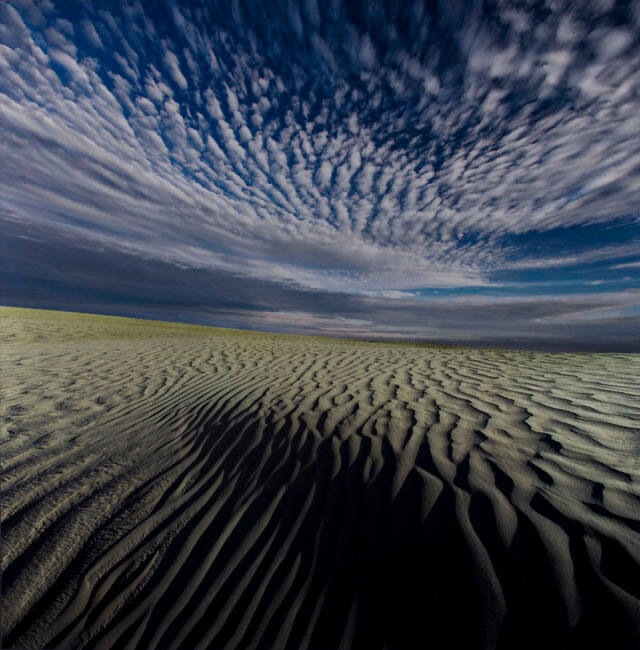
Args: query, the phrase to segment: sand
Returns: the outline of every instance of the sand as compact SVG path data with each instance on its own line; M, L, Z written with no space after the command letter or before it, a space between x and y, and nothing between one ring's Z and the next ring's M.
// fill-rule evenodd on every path
M2 308L2 493L2 647L39 648L389 648L634 648L640 643L640 356L620 354L557 354L366 343L271 335L66 313Z

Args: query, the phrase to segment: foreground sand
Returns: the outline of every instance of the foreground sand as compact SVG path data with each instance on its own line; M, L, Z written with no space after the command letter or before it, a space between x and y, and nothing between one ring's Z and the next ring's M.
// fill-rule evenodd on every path
M131 320L4 308L0 310L2 333L2 647L127 648L497 648L634 648L640 640L640 358L636 355L571 355L383 345L245 333Z

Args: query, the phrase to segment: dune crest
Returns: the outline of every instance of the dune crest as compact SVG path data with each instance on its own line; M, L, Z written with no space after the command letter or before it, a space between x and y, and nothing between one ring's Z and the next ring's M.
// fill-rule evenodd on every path
M640 638L640 356L623 354L581 355L377 345L267 335L5 308L0 311L3 330L2 443L2 647L119 648L631 648Z

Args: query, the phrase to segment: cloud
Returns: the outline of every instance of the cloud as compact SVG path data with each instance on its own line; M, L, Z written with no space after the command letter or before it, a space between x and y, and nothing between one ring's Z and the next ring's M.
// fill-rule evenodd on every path
M128 8L113 6L108 13L87 4L73 21L62 4L36 14L25 5L0 4L0 106L4 173L0 180L0 200L6 213L24 228L48 226L51 240L70 237L138 257L142 266L157 262L300 288L305 291L347 294L359 300L413 301L416 288L501 288L504 274L566 271L591 265L626 268L619 260L633 256L639 242L640 150L640 49L633 29L621 26L614 11L603 10L598 19L578 6L539 15L498 2L493 20L474 10L459 15L451 7L433 16L420 5L388 12L380 3L369 3L366 21L356 24L344 5L276 3L270 13L257 4L250 12L211 6L202 14L187 5L166 9L144 2ZM584 282L585 293L598 281L610 279L590 276Z
M100 37L95 28L93 24L87 21L85 21L81 24L81 28L84 34L87 39L94 47L99 48L103 48L104 46Z
M188 81L181 71L179 61L176 55L170 50L166 48L164 55L164 63L173 80L181 89L186 90L188 86Z
M640 245L640 238L630 242L597 247L571 254L565 255L558 254L547 257L528 257L515 261L506 263L504 269L548 269L580 266L633 255ZM625 268L625 264L611 267L612 269Z
M169 319L252 329L374 339L403 339L477 345L503 345L538 349L613 350L640 351L636 332L640 322L640 290L604 292L596 295L573 294L505 297L497 295L445 297L425 300L413 295L357 295L341 292L309 289L300 285L244 276L232 264L225 268L201 268L151 257L140 267L140 251L120 251L96 246L77 232L59 236L51 226L30 227L26 232L16 222L6 221L3 254L3 299L6 304L28 304L51 308L69 308L70 299L74 309ZM57 261L60 255L67 261L63 269Z
M616 270L619 269L636 268L640 268L640 261L634 261L636 262L631 262L618 264L611 267L611 268Z

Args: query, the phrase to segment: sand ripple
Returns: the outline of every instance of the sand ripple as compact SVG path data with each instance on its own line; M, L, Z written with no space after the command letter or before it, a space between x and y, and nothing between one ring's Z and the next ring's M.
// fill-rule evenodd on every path
M101 320L84 340L77 322L74 342L42 338L3 344L2 533L2 647L125 648L533 648L630 648L640 641L640 358L636 355L566 355L344 343L301 338L217 333L206 336L166 335L100 338L113 321ZM4 310L4 325L17 327ZM42 331L52 325L40 314Z

